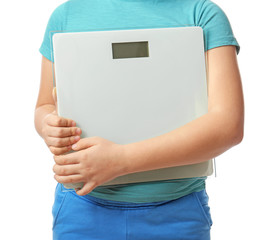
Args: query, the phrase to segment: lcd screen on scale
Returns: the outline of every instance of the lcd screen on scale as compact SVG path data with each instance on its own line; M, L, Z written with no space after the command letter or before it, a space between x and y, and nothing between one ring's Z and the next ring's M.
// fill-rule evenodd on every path
M112 47L113 59L126 58L132 58L145 57L149 57L148 41L143 41L141 42L128 42L116 43L112 43Z

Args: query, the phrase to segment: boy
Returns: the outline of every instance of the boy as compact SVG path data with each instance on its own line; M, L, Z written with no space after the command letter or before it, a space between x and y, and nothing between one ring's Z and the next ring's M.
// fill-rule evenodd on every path
M130 184L122 186L100 187L99 185L116 177L133 172L144 171L165 167L192 164L208 160L221 154L242 141L243 134L244 112L241 82L236 56L241 48L233 34L228 18L219 6L209 0L71 0L59 5L51 14L40 50L43 56L41 84L36 108L35 123L38 133L42 136L50 150L54 155L55 164L53 168L57 182L53 212L53 239L133 239L210 240L210 230L212 223L205 185L206 178L190 178ZM208 58L209 86L209 110L207 114L173 131L158 137L124 146L99 137L79 139L82 129L77 128L73 119L65 119L58 116L55 110L55 101L52 96L52 75L50 31L116 28L130 28L175 27L184 25L203 27L206 43L205 48ZM64 183L81 181L85 183L82 189L71 192L62 191ZM72 149L77 151L66 156L61 155Z

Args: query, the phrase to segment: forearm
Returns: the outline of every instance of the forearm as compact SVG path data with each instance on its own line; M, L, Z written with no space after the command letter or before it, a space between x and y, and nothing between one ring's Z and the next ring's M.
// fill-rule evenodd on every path
M45 104L41 106L36 108L35 111L34 118L34 122L36 130L41 137L42 135L42 121L45 116L50 113L54 111L55 109L55 105L49 104Z
M215 113L208 113L172 131L165 134L138 142L127 144L125 146L125 158L127 169L126 168L127 174L130 173L183 165L194 164L209 160L221 154L240 142L242 138L242 130L238 127L240 124L233 123L227 116Z

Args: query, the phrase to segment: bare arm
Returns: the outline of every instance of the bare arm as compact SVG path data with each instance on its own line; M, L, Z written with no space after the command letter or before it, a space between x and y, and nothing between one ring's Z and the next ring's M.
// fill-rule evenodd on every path
M53 94L53 80L52 65L51 61L46 58L42 55L41 76L40 87L34 114L34 122L36 130L41 137L42 137L52 153L58 155L67 152L71 150L71 145L75 143L80 139L81 129L74 127L76 123L72 120L63 118L58 116L56 110L55 96Z
M42 57L41 72L41 76L40 87L36 105L35 109L35 113L34 120L36 130L41 137L42 137L42 119L48 114L54 111L55 109L55 103L53 99L52 92L53 87L52 74L52 62L43 56Z
M125 145L126 174L135 172L146 171L161 168L191 164L199 163L213 158L221 154L242 141L244 129L244 104L241 80L237 60L236 51L234 46L223 46L208 50L208 113L198 118L183 126L165 134L149 139Z

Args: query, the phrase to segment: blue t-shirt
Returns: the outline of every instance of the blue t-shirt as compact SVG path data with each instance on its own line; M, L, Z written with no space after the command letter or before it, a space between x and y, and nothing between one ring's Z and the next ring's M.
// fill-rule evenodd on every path
M186 26L198 26L202 27L204 32L205 46L206 51L213 48L225 45L235 45L239 54L240 47L234 35L229 21L226 15L218 5L209 0L69 0L59 5L52 13L49 19L41 46L39 50L42 55L52 61L52 45L51 38L55 31L83 31L109 29L156 28ZM93 196L109 200L140 203L162 201L176 199L191 193L203 190L205 187L206 176L199 178L187 178L172 180L158 181L111 186L98 186L89 194Z

